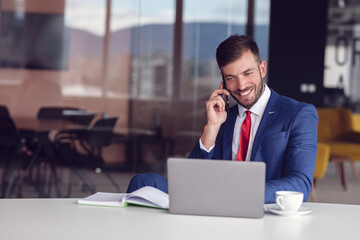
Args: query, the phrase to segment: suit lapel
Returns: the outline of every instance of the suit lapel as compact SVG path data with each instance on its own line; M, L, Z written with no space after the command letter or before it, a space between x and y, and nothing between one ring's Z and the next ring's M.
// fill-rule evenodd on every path
M225 123L223 129L224 129L223 140L223 154L222 159L231 160L232 154L232 145L233 137L234 127L238 113L238 107L236 104L234 107L230 108L228 115L228 119Z
M280 97L278 94L271 89L271 94L268 103L266 107L262 118L258 129L254 140L251 156L251 161L254 161L258 150L261 143L270 126L278 112L279 106L278 102Z

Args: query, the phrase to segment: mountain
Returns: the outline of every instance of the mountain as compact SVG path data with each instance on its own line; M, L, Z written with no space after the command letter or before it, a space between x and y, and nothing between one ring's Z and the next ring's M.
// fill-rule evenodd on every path
M139 56L151 56L154 52L161 53L172 56L173 36L174 28L172 24L150 24L152 25L137 26L116 31L111 33L110 40L110 55L116 55L129 54ZM216 49L220 42L224 40L228 35L228 30L232 33L237 33L241 34L245 32L245 25L234 25L229 29L226 23L185 23L183 29L183 57L189 59L193 59L198 56L200 60L214 58ZM83 30L75 29L70 29L70 56L87 56L91 55L101 57L103 49L103 37L91 33ZM257 26L255 30L256 38L263 58L267 58L267 46L268 26Z

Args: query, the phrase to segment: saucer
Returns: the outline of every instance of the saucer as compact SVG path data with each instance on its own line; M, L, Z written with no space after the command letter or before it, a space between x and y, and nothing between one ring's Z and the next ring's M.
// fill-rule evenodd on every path
M270 205L265 207L265 211L268 211L278 215L285 216L298 216L307 214L311 212L312 212L312 210L308 208L304 207L299 207L301 208L297 211L288 211L280 210L278 206L274 204L275 205Z

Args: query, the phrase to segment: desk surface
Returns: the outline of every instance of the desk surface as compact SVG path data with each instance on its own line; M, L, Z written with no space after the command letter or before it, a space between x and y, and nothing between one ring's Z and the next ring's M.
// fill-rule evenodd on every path
M38 240L47 239L84 239L88 240L97 239L141 239L145 240L160 239L254 239L299 239L304 240L317 239L359 239L358 227L359 227L360 206L356 205L305 203L305 206L312 209L312 213L303 216L289 217L284 217L266 213L263 219L257 219L214 217L178 215L169 214L167 210L163 210L140 207L115 208L109 207L81 206L76 204L76 199L1 199L0 204L0 239L34 239Z

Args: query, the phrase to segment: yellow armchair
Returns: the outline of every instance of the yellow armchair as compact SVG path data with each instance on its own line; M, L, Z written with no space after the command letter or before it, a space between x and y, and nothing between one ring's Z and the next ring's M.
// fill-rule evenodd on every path
M327 167L330 156L330 149L329 145L322 143L318 143L317 157L315 169L314 174L314 180L313 180L316 186L316 182L318 178L319 179L323 178L326 172Z
M341 171L341 179L343 187L346 191L347 188L346 173L345 174L344 163L347 161L353 163L353 161L360 161L360 132L357 132L355 129L354 117L351 110L343 108L318 108L319 121L318 130L318 142L327 144L330 148L330 161L339 163ZM356 177L356 169L354 169L354 163L353 168Z
M313 180L313 185L311 193L311 197L312 201L316 201L317 199L316 192L316 188L317 180L323 178L326 172L330 156L330 148L327 144L319 143L318 142L318 146L316 163Z
M352 114L352 127L355 132L360 132L360 114Z

